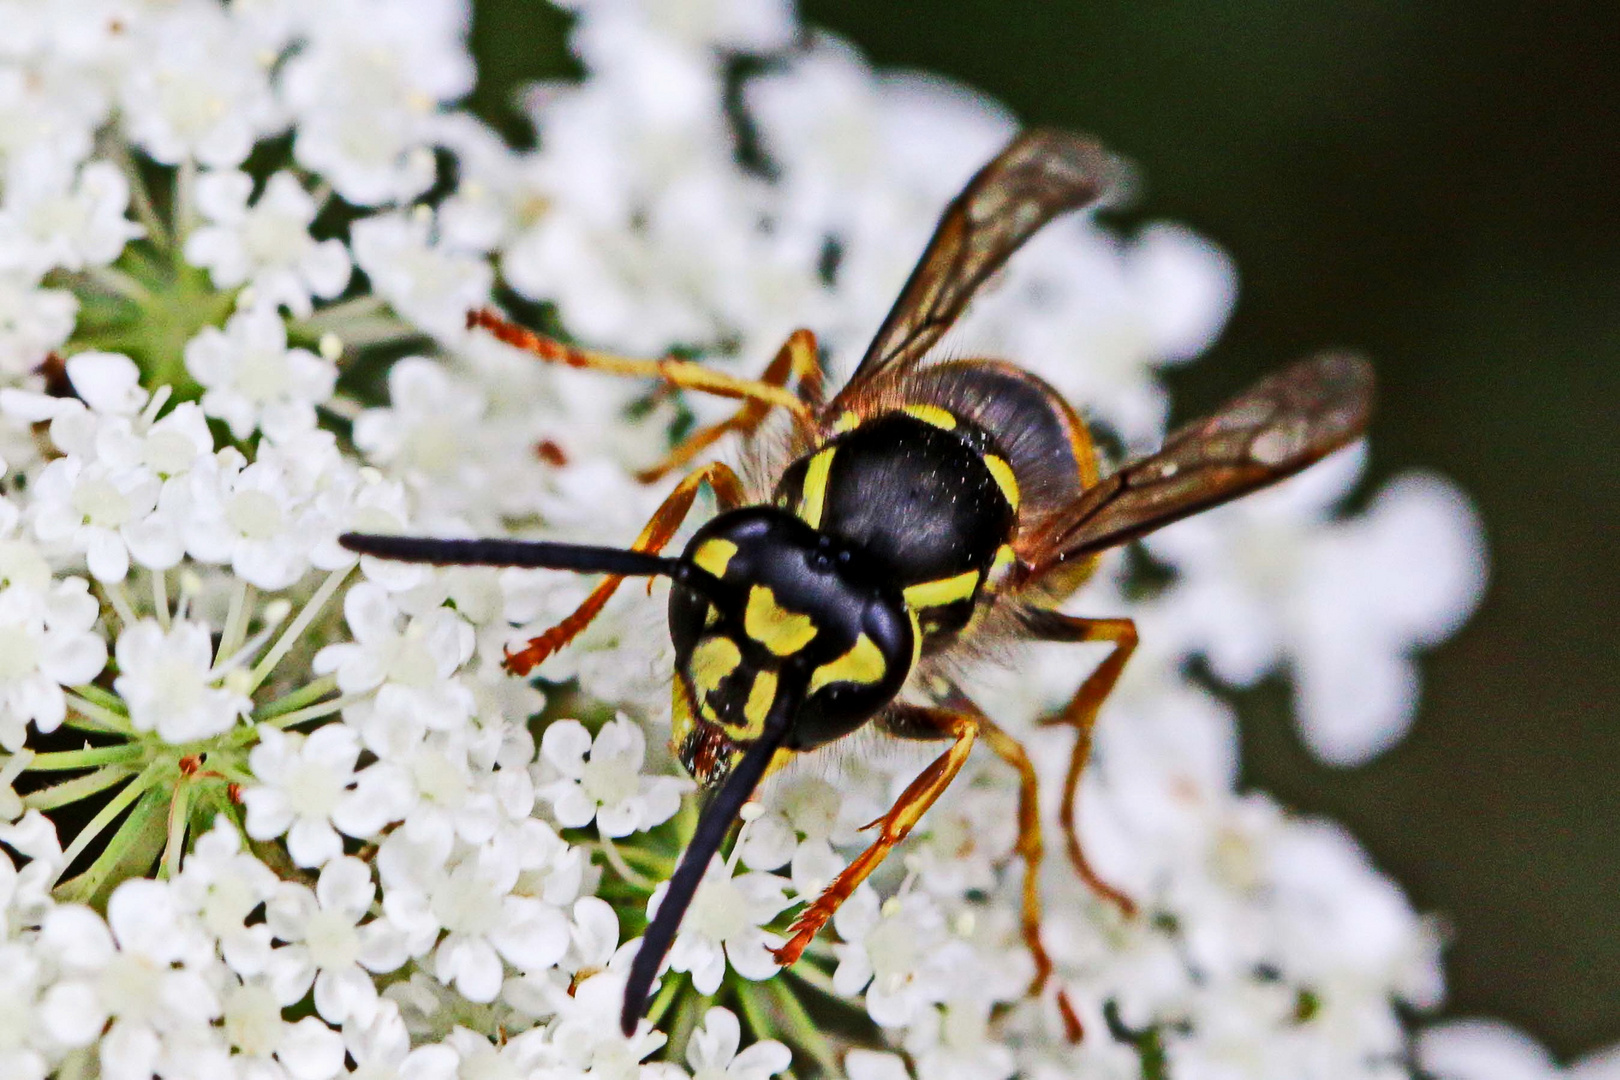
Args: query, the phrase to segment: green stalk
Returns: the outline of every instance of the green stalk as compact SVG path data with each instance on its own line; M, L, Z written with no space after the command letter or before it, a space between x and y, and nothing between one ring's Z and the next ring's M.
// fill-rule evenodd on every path
M246 692L250 696L273 671L275 667L318 615L327 602L331 599L351 570L352 565L332 571L299 613L252 672Z
M156 785L161 774L165 769L165 764L154 762L113 797L93 819L80 830L63 854L61 866L65 869L125 810L149 789ZM166 769L173 769L172 764L168 764ZM109 843L109 850L116 845Z
M800 1000L780 976L768 980L763 987L776 998L776 1003L786 1023L789 1036L794 1043L803 1047L829 1076L840 1075L840 1066L836 1053Z
M148 791L104 850L84 873L57 887L58 900L99 904L106 898L101 895L109 880L116 884L130 877L145 875L163 844L164 814L169 801L161 788Z
M133 765L108 764L89 774L34 791L23 797L24 807L45 811L73 803L102 791L137 773Z
M91 721L96 726L94 730L127 735L133 734L133 729L127 717L92 700L83 694L89 687L80 687L65 694L66 701L83 719Z
M314 680L274 701L267 703L255 712L253 720L262 722L301 708L316 701L337 689L337 681L334 675L327 675Z
M143 747L135 743L121 743L115 745L89 748L76 751L65 751L36 754L29 763L25 771L59 771L92 768L107 764L130 763L141 757L144 752Z
M182 778L168 809L166 839L158 873L161 879L171 879L178 871L188 824L194 784Z
M688 981L686 975L668 971L658 994L649 1008L646 1017L652 1026L656 1027L679 993L682 986Z

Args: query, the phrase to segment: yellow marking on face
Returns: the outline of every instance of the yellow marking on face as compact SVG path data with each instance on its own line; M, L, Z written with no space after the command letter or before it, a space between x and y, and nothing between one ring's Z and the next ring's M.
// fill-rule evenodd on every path
M907 610L913 635L913 645L910 670L915 670L920 658L924 636L917 613L913 610Z
M721 682L737 668L741 660L741 652L736 643L724 636L714 636L705 640L694 649L690 663L691 672L700 698L717 689Z
M829 474L836 448L829 447L816 453L808 464L802 487L798 515L812 528L820 529Z
M695 727L695 722L691 709L691 688L682 674L676 672L672 688L672 730L670 744L671 750L678 755L681 747Z
M829 683L844 682L862 684L878 683L886 673L887 665L881 651L868 635L861 633L853 647L843 655L816 668L809 684L808 694L812 695Z
M698 547L692 558L692 562L700 568L718 578L724 576L730 560L738 551L737 544L724 539L714 538L706 541Z
M787 611L778 604L773 592L768 586L756 585L750 591L744 617L744 628L749 637L763 645L777 656L787 656L797 652L816 636L817 630L812 619L806 615Z
M833 430L840 434L854 430L861 422L860 416L855 412L845 410L835 422Z
M743 739L757 739L763 734L765 721L777 694L778 676L770 670L760 670L756 675L754 682L744 706L744 717L748 725L740 731L734 731L736 737Z
M948 605L971 597L979 584L979 573L973 569L951 577L912 585L903 590L904 599L911 609L921 609Z
M704 619L704 628L709 629L716 625L720 620L720 614L718 608L711 604L707 606Z
M953 430L958 426L958 421L955 415L940 406L924 404L912 404L904 407L903 411L914 418L938 428L948 431Z
M1005 458L987 453L983 458L983 462L1014 511L1018 510L1020 503L1020 489L1012 468Z

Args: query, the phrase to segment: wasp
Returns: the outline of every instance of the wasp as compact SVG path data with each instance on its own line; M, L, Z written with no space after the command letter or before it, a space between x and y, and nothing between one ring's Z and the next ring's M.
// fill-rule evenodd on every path
M674 649L672 750L710 796L630 969L621 1018L626 1036L634 1032L679 924L707 868L764 777L791 759L870 725L891 736L947 744L877 822L871 844L798 915L775 959L791 965L838 908L917 824L982 742L1020 775L1019 852L1024 862L1022 933L1035 962L1034 992L1052 970L1041 943L1037 869L1043 853L1034 768L1023 747L982 711L958 682L962 662L999 640L1106 643L1112 649L1050 722L1075 728L1060 817L1068 857L1094 890L1129 913L1133 903L1094 872L1077 836L1076 798L1098 712L1138 642L1131 619L1073 617L1057 607L1090 576L1101 553L1182 518L1289 476L1360 435L1369 416L1374 378L1364 359L1334 352L1299 362L1257 383L1209 416L1174 431L1158 452L1103 475L1091 434L1073 407L1041 379L1004 361L931 356L979 286L1047 221L1105 198L1121 173L1115 159L1090 139L1057 130L1030 130L1013 139L946 208L928 246L846 386L826 398L815 337L807 330L794 331L758 380L739 379L682 359L641 360L584 349L531 332L486 309L469 314L469 324L549 362L631 376L740 400L733 417L689 435L645 480L687 465L729 432L778 443L776 460L790 463L752 487L722 461L704 464L680 481L629 549L506 539L439 539L347 534L341 542L364 555L432 563L547 568L607 575L573 614L505 659L509 671L523 676L588 625L627 576L669 577L668 621ZM712 491L720 513L698 528L678 557L662 554L705 486ZM788 423L765 427L780 410Z

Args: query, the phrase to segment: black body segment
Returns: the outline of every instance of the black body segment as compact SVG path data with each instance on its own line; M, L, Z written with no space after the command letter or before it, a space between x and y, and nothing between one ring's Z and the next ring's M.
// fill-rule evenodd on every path
M998 552L1012 537L1017 526L1018 484L1009 464L985 429L942 408L918 405L865 420L790 466L778 484L776 501L828 535L861 550L884 567L918 617L926 651L966 624Z

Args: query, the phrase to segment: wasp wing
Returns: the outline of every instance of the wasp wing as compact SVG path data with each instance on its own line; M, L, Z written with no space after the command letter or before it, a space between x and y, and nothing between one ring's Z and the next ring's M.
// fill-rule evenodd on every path
M862 384L883 372L902 370L918 362L956 320L979 285L1008 259L1026 240L1056 215L1098 200L1115 186L1124 171L1118 162L1091 139L1060 130L1036 129L1020 134L999 155L983 167L946 209L927 248L868 348L850 382L829 407L830 411Z
M1362 357L1332 352L1301 361L1259 382L1211 415L1172 432L1159 452L1126 466L1086 491L1041 547L1051 554L1034 559L1033 577L1059 563L1121 544L1178 520L1289 476L1357 438L1366 426L1372 403L1374 378L1371 366Z

